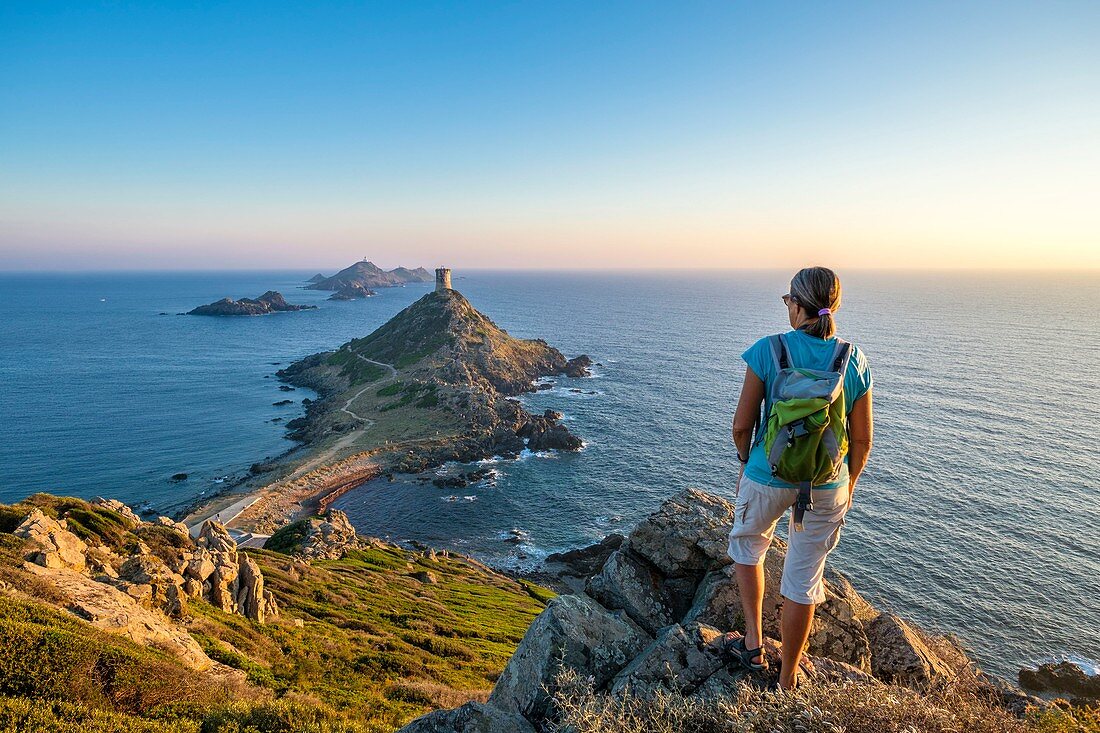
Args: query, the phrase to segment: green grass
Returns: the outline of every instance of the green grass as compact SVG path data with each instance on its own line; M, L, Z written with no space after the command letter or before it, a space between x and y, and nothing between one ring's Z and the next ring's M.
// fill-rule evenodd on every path
M378 390L376 394L380 397L394 396L403 390L405 385L400 381L396 381L391 384Z
M389 372L385 368L363 360L349 350L339 350L326 359L328 364L340 367L343 375L349 379L351 385L373 382L379 380Z
M282 527L270 536L264 545L265 549L286 554L291 554L297 549L308 534L309 524L309 518L293 522Z
M452 707L470 699L484 699L532 619L541 611L550 592L514 581L457 558L426 559L417 553L387 546L354 551L342 560L308 563L271 550L247 551L263 569L266 587L276 595L282 613L264 625L218 610L200 599L191 599L187 629L213 660L241 672L238 679L193 671L164 653L133 644L125 638L96 630L63 609L64 600L54 587L21 568L27 545L10 533L0 536L0 613L0 733L12 730L103 733L177 730L210 733L281 731L288 733L388 733L433 707ZM81 500L41 496L16 507L0 506L0 521L12 526L35 504L54 517L80 517L91 542L130 545L141 539L158 555L169 556L189 541L166 528L143 525L124 531ZM291 547L302 530L302 525L285 527L275 540ZM425 585L413 576L429 569L439 582ZM11 588L39 600L10 598Z
M208 639L218 639L272 675L270 686L281 694L295 693L315 698L339 712L365 711L395 727L427 709L431 704L393 688L398 683L432 685L450 697L472 697L486 694L535 615L545 606L522 585L449 557L430 561L396 547L354 551L342 560L303 564L268 550L251 552L282 607L283 620L262 627L221 613L204 604L194 603L195 629ZM221 648L222 661L254 675L258 672ZM425 585L411 576L421 569L430 569L439 583ZM302 619L304 626L298 629L289 623L290 617Z
M380 412L386 412L413 404L420 408L428 408L437 406L440 402L437 393L438 386L433 383L419 383L407 384L395 383L395 385L401 384L401 388L392 392L390 396L401 395L399 399L380 408Z

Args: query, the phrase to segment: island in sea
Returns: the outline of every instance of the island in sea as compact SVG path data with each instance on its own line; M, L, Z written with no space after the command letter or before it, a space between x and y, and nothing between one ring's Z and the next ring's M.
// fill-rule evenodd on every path
M784 544L778 539L763 568L770 592L764 599L765 650L774 671L753 675L725 655L722 638L743 628L738 583L725 550L735 508L722 497L693 489L676 493L625 535L549 558L536 577L507 576L459 554L359 537L345 515L326 506L335 495L383 472L423 470L440 464L536 449L575 450L583 446L554 413L528 414L514 398L543 376L584 376L590 363L584 355L569 359L544 341L513 338L473 307L439 271L436 288L372 333L292 364L278 374L289 384L311 386L320 395L290 427L302 444L291 453L253 467L253 479L183 523L164 516L147 521L114 499L85 500L40 494L0 509L0 730L47 730L59 733L286 731L445 733L534 733L539 730L614 733L630 730L842 731L1092 732L1100 728L1092 684L1052 664L1020 678L1041 692L1078 698L1048 702L985 675L958 640L927 631L865 599L845 577L833 571L808 643L803 685L793 693L775 693Z
M291 312L316 309L315 305L300 305L287 303L284 297L278 291L267 291L256 299L244 298L237 300L227 297L209 304L197 307L187 313L187 315L226 316L248 316L263 315L279 312Z
M388 271L382 269L370 261L364 259L340 271L334 275L327 277L319 273L311 278L305 288L310 289L332 291L351 297L365 297L361 294L379 288L400 286L409 283L427 283L433 280L432 275L423 266L413 269L398 267Z

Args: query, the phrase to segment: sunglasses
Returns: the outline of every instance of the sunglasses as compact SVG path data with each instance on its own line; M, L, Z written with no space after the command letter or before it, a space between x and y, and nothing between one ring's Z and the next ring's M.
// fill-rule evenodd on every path
M796 298L789 294L785 294L781 296L781 299L785 304L789 305L793 302L794 304L798 302Z

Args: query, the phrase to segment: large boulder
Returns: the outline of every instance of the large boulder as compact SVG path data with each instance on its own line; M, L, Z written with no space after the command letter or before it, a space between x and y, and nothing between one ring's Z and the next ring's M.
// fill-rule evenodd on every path
M586 593L609 609L623 611L649 634L654 635L661 629L675 621L673 609L663 584L664 578L658 571L632 554L620 550L613 553L598 574L590 578L586 587Z
M725 665L719 648L721 632L711 626L690 623L687 627L675 624L668 627L615 677L610 689L613 695L629 694L641 697L649 697L659 692L671 692L683 695L692 694Z
M211 668L213 664L195 640L180 626L171 622L159 612L144 607L134 598L109 584L98 582L80 573L66 568L46 569L31 565L28 570L53 586L64 600L65 608L100 629L125 636L137 643L166 651L194 669L203 670Z
M471 702L451 710L436 710L413 721L401 729L398 733L535 733L535 728L523 717L517 713L479 702Z
M359 540L348 516L342 511L330 509L324 519L309 519L305 537L298 553L308 559L340 559L350 550L359 546Z
M265 618L269 611L268 604L269 593L264 590L264 579L259 567L253 560L244 553L239 553L239 571L237 579L237 590L236 605L242 615L259 623L264 623Z
M937 654L914 627L893 614L882 613L867 626L867 635L870 643L871 659L871 670L875 677L886 682L905 686L920 690L927 690L938 680L954 678L956 671Z
M65 568L80 572L86 569L86 559L87 545L60 522L45 515L41 509L34 508L23 520L12 533L31 542L36 546L26 558L34 563L50 569Z
M688 489L665 501L657 511L639 523L630 535L627 544L629 549L647 560L668 577L701 576L714 566L731 564L727 552L729 531L733 525L734 511L732 505L720 497L694 489Z
M214 552L236 553L237 549L236 543L223 525L213 520L207 520L203 522L197 542L198 545Z
M491 704L508 711L519 713L532 720L539 720L545 715L548 689L563 668L572 668L582 675L591 677L596 687L602 687L647 646L652 639L624 614L617 614L607 610L590 598L582 595L568 595L556 597L532 624L499 678L489 700Z

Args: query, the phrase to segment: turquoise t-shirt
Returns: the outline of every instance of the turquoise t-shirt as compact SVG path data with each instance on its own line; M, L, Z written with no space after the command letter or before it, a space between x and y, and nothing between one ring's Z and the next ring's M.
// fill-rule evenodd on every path
M803 331L794 330L784 334L791 366L820 370L830 369L836 346L836 337L825 340L807 334ZM862 351L854 345L844 379L844 393L847 412L851 412L853 404L871 389L873 382L866 358ZM748 366L765 383L765 401L771 384L776 375L776 366L769 338L765 337L759 340L743 353L742 357ZM772 476L763 443L759 442L751 449L745 473L752 480L765 485L786 488L796 488L795 486ZM838 481L813 488L818 489L834 489L848 484L847 455ZM768 414L770 404L765 404L764 416Z

